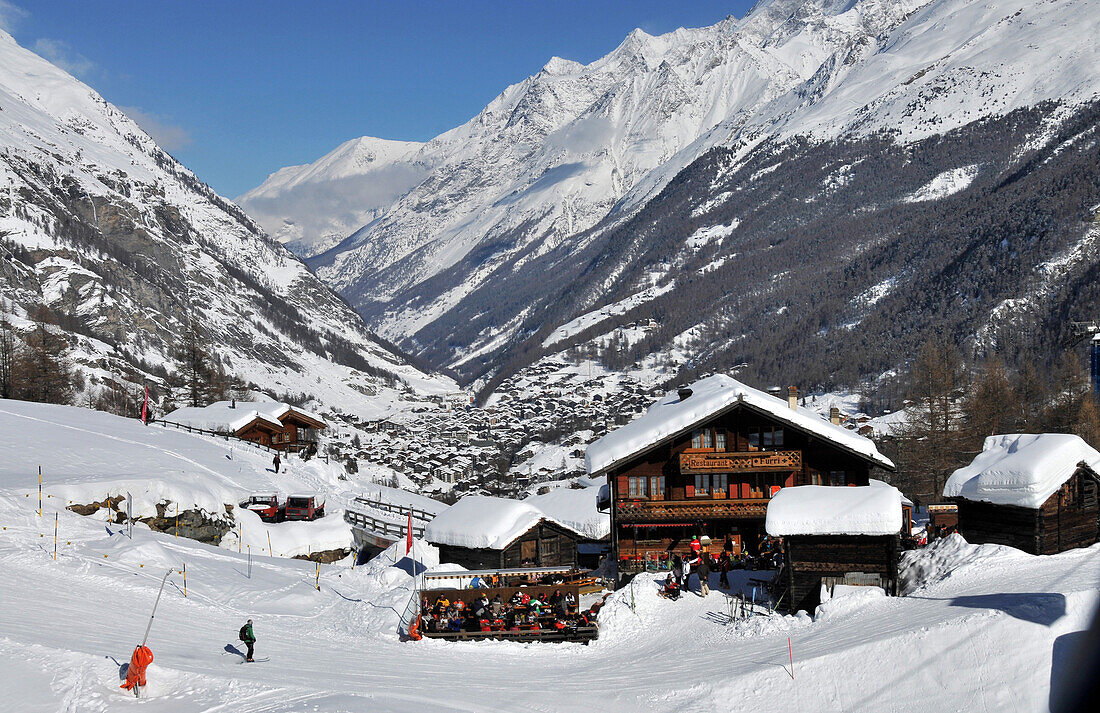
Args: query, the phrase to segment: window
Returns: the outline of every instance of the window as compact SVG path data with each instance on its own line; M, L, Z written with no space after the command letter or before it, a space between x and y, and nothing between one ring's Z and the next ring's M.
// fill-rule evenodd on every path
M726 435L725 431L721 429L717 429L715 432L715 450L721 452L726 451Z
M728 484L728 474L695 474L695 496L704 496L724 493Z
M838 486L843 486L847 485L847 480L846 471L841 470L839 471L829 471L829 485Z
M628 478L628 496L632 498L641 498L646 497L646 478L644 477L632 476Z
M714 474L711 476L712 480L713 493L724 493L727 491L728 479L728 475L724 473L720 474Z
M822 477L819 471L814 470L810 472L810 485L822 485Z
M649 498L663 499L665 492L665 476L651 476L649 479Z
M692 436L692 448L697 449L709 449L714 447L713 442L713 429L694 429Z
M698 496L709 495L709 474L695 474L695 495Z
M781 448L784 444L784 430L781 428L763 427L755 427L748 430L748 442L751 450L768 450Z

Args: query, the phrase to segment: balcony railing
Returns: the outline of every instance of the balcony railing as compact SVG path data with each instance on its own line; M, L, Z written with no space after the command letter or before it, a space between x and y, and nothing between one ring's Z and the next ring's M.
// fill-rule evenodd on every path
M757 518L765 516L768 502L767 498L733 499L715 499L700 498L689 500L618 500L615 505L616 522L623 525L637 523L683 522L689 524L695 521L717 518Z

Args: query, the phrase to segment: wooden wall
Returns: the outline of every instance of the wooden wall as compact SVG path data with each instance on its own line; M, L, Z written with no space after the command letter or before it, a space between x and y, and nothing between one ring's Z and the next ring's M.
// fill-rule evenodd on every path
M900 535L878 536L835 536L797 536L784 538L787 585L786 604L790 611L805 610L811 613L820 602L820 590L823 577L844 575L849 572L877 573L883 576L888 594L896 595L900 539Z
M530 561L532 566L577 566L577 543L579 538L573 533L550 522L542 521L512 542L503 550L466 548L440 544L440 561L458 564L468 569L517 568Z
M958 499L958 530L968 542L976 544L999 544L1014 547L1032 554L1052 554L1074 548L1088 546L1098 541L1098 517L1100 513L1097 484L1087 475L1078 470L1061 489L1045 501L1041 508L1033 509Z

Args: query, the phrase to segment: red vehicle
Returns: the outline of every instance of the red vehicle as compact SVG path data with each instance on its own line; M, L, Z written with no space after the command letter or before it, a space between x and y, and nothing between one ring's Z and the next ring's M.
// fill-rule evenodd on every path
M298 494L289 496L286 500L285 515L285 520L314 520L324 516L325 501L315 494Z
M283 508L280 504L277 493L257 493L251 495L246 503L241 504L243 507L256 513L265 522L280 522L283 518Z

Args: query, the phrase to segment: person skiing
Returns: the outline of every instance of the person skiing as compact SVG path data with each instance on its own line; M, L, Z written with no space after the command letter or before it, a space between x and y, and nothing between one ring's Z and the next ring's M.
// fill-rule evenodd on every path
M279 472L281 462L280 453L276 452L273 459L273 464L275 473L278 474Z
M247 647L246 662L254 662L254 646L256 639L253 629L253 619L248 619L246 624L242 627L239 633L240 640L245 643Z

